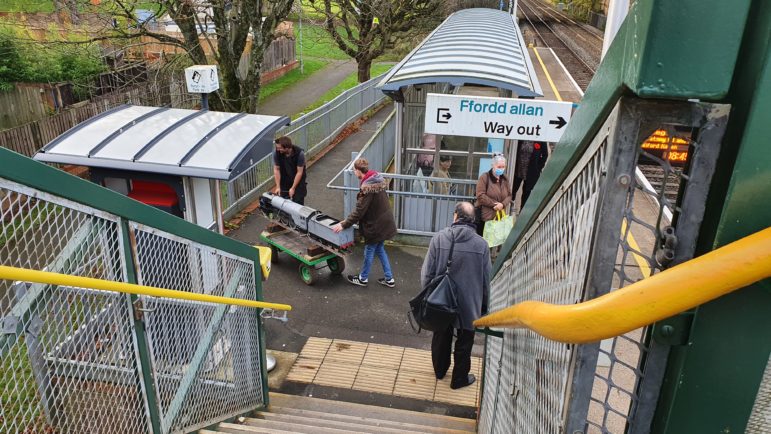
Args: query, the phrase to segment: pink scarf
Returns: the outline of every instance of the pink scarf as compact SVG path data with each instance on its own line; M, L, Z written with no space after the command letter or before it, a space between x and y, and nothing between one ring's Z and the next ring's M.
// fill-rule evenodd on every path
M377 173L377 172L373 170L368 170L368 171L361 180L359 185L363 185L364 182L368 179L378 174Z

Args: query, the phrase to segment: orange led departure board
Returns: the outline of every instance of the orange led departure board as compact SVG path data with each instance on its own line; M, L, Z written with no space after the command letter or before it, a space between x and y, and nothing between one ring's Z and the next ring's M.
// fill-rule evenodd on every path
M685 138L676 136L670 137L665 129L658 129L642 144L642 149L661 158L667 158L672 164L679 165L684 164L687 159L688 155L689 140Z

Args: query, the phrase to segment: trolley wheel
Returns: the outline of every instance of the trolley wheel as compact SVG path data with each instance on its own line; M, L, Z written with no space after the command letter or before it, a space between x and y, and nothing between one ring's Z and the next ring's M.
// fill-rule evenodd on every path
M309 266L305 264L300 264L299 268L299 272L301 277L303 281L306 285L312 285L315 279L315 275L313 267Z
M276 246L272 245L270 245L272 262L277 262L279 257L279 253L280 251Z
M340 257L335 257L327 260L327 264L330 270L332 275L338 275L342 274L345 268L345 262L344 258Z

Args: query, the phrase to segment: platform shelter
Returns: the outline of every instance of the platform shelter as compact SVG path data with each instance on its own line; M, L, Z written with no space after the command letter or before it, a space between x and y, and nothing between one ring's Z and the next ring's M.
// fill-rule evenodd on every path
M122 105L85 121L69 130L44 147L34 158L44 162L88 166L93 182L204 227L223 232L221 190L220 182L231 180L250 168L272 151L275 132L290 122L287 117L141 106Z
M374 167L378 170L391 169L398 225L401 233L425 235L432 233L450 224L453 203L463 199L473 199L475 182L481 174L489 169L493 153L504 153L512 168L517 141L478 137L442 136L425 133L426 95L431 93L524 98L530 99L542 96L541 89L515 16L500 10L478 8L461 10L451 15L417 47L386 75L378 87L395 102L395 114L387 126L394 129L392 142L383 141L384 151L368 150L365 154L384 155L382 165L390 167Z

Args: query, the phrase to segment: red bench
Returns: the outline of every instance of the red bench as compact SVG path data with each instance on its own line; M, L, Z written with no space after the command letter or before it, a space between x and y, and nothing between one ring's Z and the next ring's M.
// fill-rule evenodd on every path
M166 184L159 182L132 180L132 189L127 196L146 204L157 207L172 208L179 204L179 199L174 189Z

